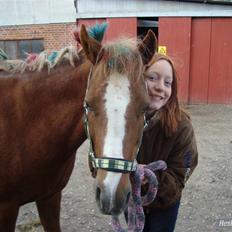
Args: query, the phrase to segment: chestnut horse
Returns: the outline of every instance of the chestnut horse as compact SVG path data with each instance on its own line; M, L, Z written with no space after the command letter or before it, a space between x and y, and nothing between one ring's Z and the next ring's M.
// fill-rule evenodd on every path
M131 186L129 176L131 171L134 171L136 167L136 157L140 143L144 125L144 114L149 104L147 92L143 74L145 66L150 60L156 51L156 38L153 32L149 31L143 40L139 43L128 40L117 41L102 46L100 43L89 37L84 27L82 27L80 37L83 48L88 58L93 64L90 74L85 99L85 119L87 135L90 141L90 150L89 155L91 168L96 179L95 184L96 200L100 209L103 214L117 215L123 212L127 205L131 190Z
M8 74L5 70L0 73L0 185L0 232L14 232L19 208L23 204L34 201L36 202L42 225L47 232L61 232L59 219L60 213L61 192L69 180L74 164L76 150L86 138L84 131L82 116L83 116L83 102L85 94L88 76L91 65L82 49L72 60L74 67L64 62L48 72L40 62L37 61L40 72L34 72L28 71L32 66L24 66L23 70L26 69L23 73L16 72ZM98 33L104 33L104 29Z

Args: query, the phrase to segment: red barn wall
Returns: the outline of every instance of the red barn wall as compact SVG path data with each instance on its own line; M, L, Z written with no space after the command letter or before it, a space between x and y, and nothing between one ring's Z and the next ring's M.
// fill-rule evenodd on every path
M137 35L137 18L133 17L131 18L117 18L97 19L81 19L77 20L77 24L80 25L82 24L89 25L95 24L96 22L100 23L106 21L109 25L107 29L106 33L104 37L104 41L109 41L114 40L123 36L132 37L136 37Z
M191 17L179 17L181 18L175 17L159 17L159 35L158 42L160 46L167 46L167 53L174 61L176 65L177 71L179 75L179 95L182 102L187 102L188 100L189 79L190 59L191 32Z
M176 64L179 75L179 95L182 102L191 103L232 103L232 63L231 59L232 49L232 18L187 18L183 17L179 18L165 17L159 17L159 45L163 45L167 46L167 54L172 57Z
M232 61L231 57L232 53L232 18L212 18L211 41L210 66L209 72L208 103L232 103Z
M160 46L167 46L167 53L175 62L179 76L179 95L181 102L186 103L232 103L232 59L230 58L232 53L232 18L203 18L181 17L159 17L159 36L158 41ZM110 22L106 33L105 40L112 40L122 35L137 36L137 18L106 18L108 19L78 20L78 24L84 23L86 24L104 21Z
M203 18L197 18L192 21L192 28L191 47L191 51L190 58L191 62L190 73L189 80L190 78L189 89L189 102L194 103L208 103L208 91L209 79L210 57L210 50L211 46L210 42L211 24L211 19L207 18L201 19Z

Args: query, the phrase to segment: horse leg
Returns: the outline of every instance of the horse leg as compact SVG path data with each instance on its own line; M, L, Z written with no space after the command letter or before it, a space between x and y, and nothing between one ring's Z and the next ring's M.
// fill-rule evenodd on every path
M40 219L45 231L48 232L61 232L60 223L60 210L61 196L61 192L59 192L57 193L51 197L44 199L36 201L37 208L39 213Z
M17 204L13 203L5 202L7 203L1 202L0 203L0 231L9 232L13 232L15 231L15 227L18 213L19 209L19 207Z

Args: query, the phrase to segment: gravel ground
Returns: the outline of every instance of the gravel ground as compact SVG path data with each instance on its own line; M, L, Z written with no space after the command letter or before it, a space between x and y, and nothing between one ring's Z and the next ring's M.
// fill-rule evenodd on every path
M197 139L199 154L199 164L197 168L187 184L183 194L179 215L175 231L180 232L210 232L219 231L232 232L232 180L231 176L232 158L232 105L189 105L185 108L191 113ZM77 159L75 169L67 186L63 191L63 195L61 217L62 230L65 232L85 232L98 231L111 232L110 221L110 216L105 216L100 214L95 204L93 189L93 180L90 176L87 163L87 155L88 143L84 143L77 152ZM27 231L35 232L39 232L43 231L36 212L35 205L32 203L21 207L17 223L17 232Z

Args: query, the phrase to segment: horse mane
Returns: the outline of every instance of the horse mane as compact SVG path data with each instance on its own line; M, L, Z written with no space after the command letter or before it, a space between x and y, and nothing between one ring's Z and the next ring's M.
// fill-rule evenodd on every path
M39 72L45 68L49 70L53 69L63 62L68 61L68 62L71 66L75 67L75 63L80 59L79 54L79 50L77 50L77 48L72 46L68 46L58 51L49 52L45 50L39 54L27 54L27 56L26 60L5 60L1 61L0 66L0 70L6 71L12 73L20 72L21 73L25 72L26 70L34 72L37 71Z
M104 22L101 24L97 23L93 26L88 28L87 31L89 36L95 39L100 42L101 42L104 36L104 34L108 26L108 23Z
M63 62L68 61L68 62L71 66L75 67L75 63L80 59L79 54L79 50L77 50L77 48L72 46L68 46L58 51L54 51L50 53L44 51L37 55L31 54L27 57L26 62L28 66L31 71L40 71L45 67L49 68L48 69L48 70L53 69Z
M109 73L117 72L122 74L127 73L125 74L130 74L134 72L134 66L141 67L142 59L138 49L137 44L141 41L135 38L119 38L119 39L112 42L109 42L102 47L102 57L100 51L100 56L101 60L105 63L105 70ZM139 77L140 75L136 74L138 75L128 75L128 77L130 76ZM139 70L140 73L143 70Z
M27 54L27 58L24 60L9 60L7 54L0 48L0 71L4 71L10 73L18 73L18 72L22 73L26 71L39 72L45 68L47 68L48 72L63 63L68 62L71 66L76 67L77 62L80 58L79 53L82 48L80 44L79 31L75 30L73 33L73 39L77 42L77 46L68 46L58 51L54 51L50 52L46 50L38 54ZM106 22L101 24L97 23L91 26L87 29L89 36L90 36L100 42L102 41L105 31L108 25Z

